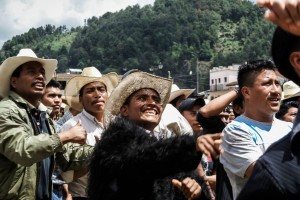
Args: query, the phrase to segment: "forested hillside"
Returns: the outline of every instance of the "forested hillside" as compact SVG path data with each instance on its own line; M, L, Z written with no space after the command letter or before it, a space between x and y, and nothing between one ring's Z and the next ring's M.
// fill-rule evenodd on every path
M203 85L200 91L208 88L208 69L215 66L225 66L253 59L269 58L269 48L274 26L262 18L264 10L246 0L156 0L153 6L138 7L138 5L130 6L125 9L115 13L107 13L101 16L95 16L85 20L85 27L75 27L69 30L64 26L56 27L48 24L43 27L33 28L26 33L14 37L10 40L5 42L0 52L0 59L1 63L6 57L16 55L20 48L28 47L34 49L40 57L59 59L58 72L63 72L68 68L81 68L89 66L95 66L103 73L114 71L122 74L124 71L135 68L165 76L171 76L179 81L191 79L191 84L187 80L183 85L193 84L196 71L196 63L202 64L199 72ZM158 65L164 66L159 70Z

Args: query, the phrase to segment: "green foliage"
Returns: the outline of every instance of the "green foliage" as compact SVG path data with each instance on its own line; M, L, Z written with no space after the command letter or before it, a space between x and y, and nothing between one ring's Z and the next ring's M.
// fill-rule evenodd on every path
M269 51L274 26L262 18L264 10L246 0L156 0L153 6L149 5L142 7L138 5L130 6L118 12L112 13L108 12L99 17L95 16L85 20L85 26L73 28L69 30L64 26L56 27L48 24L43 27L33 28L26 33L14 37L10 40L5 42L0 52L0 61L17 54L20 48L32 48L41 57L58 59L59 63L58 72L63 72L69 68L81 68L89 66L95 66L103 73L115 71L121 74L128 70L136 68L141 70L155 73L164 76L172 75L175 82L190 78L190 82L182 83L186 87L195 88L195 67L198 60L209 64L204 65L206 70L202 69L201 78L201 89L209 89L205 82L208 78L209 68L215 66L226 66L235 63L241 63L247 60L253 59L270 58ZM163 69L158 69L158 63L163 64ZM189 77L191 72L194 77Z

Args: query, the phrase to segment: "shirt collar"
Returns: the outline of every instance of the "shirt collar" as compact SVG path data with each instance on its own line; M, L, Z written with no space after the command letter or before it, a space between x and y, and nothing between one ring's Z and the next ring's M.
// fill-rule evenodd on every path
M10 96L18 102L23 104L27 105L27 106L30 110L33 109L37 109L41 111L46 111L47 109L47 107L40 102L39 103L38 107L37 108L23 98L18 94L16 92L12 91L9 92L9 96Z
M83 108L82 113L82 114L90 120L93 121L98 124L102 126L100 127L103 127L103 123L98 121L94 116L89 113Z

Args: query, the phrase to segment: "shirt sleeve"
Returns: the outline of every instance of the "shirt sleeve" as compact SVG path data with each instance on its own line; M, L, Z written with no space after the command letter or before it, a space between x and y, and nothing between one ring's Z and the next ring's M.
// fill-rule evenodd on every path
M30 166L33 164L53 155L54 153L63 151L63 145L60 140L58 135L56 134L51 135L47 134L36 134L32 128L31 121L30 123L29 118L20 116L20 111L15 108L3 108L0 117L0 154L2 154L8 159L18 164L26 166ZM27 115L25 111L23 111L25 117Z
M245 126L239 124L229 123L223 131L224 135L222 142L222 147L224 151L220 158L221 163L223 164L225 169L238 176L243 177L248 167L260 157L262 153L260 146L256 144L253 140L251 136L250 130Z

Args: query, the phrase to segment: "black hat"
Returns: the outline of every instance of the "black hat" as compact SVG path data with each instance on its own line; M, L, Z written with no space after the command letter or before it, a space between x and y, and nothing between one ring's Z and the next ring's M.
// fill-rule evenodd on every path
M190 110L194 107L192 106L199 105L202 107L205 105L205 102L203 98L188 98L183 101L181 103L178 108L179 112L181 113L186 110Z

